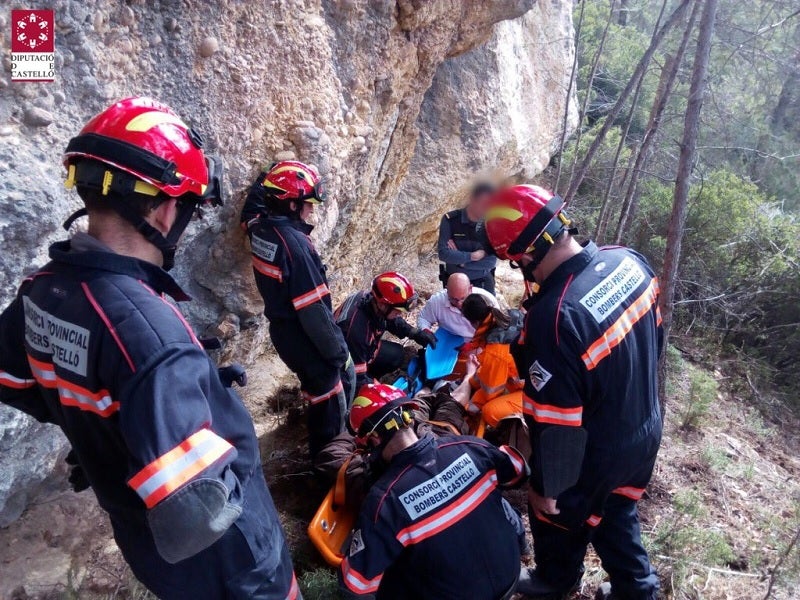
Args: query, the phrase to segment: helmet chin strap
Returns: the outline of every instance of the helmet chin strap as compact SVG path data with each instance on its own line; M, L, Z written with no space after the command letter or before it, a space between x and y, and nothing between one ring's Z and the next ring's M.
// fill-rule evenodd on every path
M167 271L171 270L174 266L178 241L187 227L196 209L196 204L188 202L178 202L176 219L166 236L150 224L125 200L121 199L113 204L113 210L132 225L146 240L160 250L162 257L162 268ZM88 214L85 207L72 214L62 225L67 231L75 220Z
M114 209L125 219L133 225L140 234L150 243L160 250L163 258L162 268L167 271L171 270L174 266L178 241L187 227L195 211L195 204L187 202L178 202L176 219L165 237L158 229L151 225L126 202L122 201L114 204Z
M537 283L533 273L543 260L552 247L555 245L556 241L565 231L572 235L576 235L578 232L577 228L572 227L572 222L563 211L550 221L541 236L533 242L533 251L526 254L531 260L526 264L519 264L523 276L526 281Z

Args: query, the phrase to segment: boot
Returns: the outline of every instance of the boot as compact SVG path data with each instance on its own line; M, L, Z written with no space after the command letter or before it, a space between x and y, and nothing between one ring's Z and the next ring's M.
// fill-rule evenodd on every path
M595 595L595 600L614 600L614 596L612 590L610 582L603 582L598 588Z
M564 590L555 587L538 577L534 568L530 568L522 567L516 590L516 593L521 594L529 600L566 600L578 585L572 587L572 589Z

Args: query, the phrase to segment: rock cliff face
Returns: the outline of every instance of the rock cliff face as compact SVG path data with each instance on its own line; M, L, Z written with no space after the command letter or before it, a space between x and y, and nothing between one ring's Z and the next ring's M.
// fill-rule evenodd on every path
M46 244L64 235L59 224L78 204L77 196L62 187L61 149L88 118L118 97L147 93L168 103L205 136L207 146L224 158L227 170L228 205L192 227L183 246L176 275L197 301L185 309L197 329L211 329L227 340L223 356L251 363L265 349L266 335L238 218L244 190L261 165L290 156L315 164L328 177L332 200L319 215L315 236L331 267L333 292L338 297L368 280L377 269L392 266L411 272L423 290L436 288L433 247L439 214L460 202L473 174L494 171L503 176L532 177L545 166L560 135L572 52L571 0L280 0L269 3L221 0L198 3L175 0L112 2L108 0L58 0L27 3L31 7L53 7L56 13L57 82L10 84L8 54L0 74L0 163L7 165L0 181L0 236L5 251L0 255L0 299L5 306L24 272L46 261ZM61 434L0 407L0 527L16 518L51 470L64 443ZM8 11L0 15L0 45L8 48Z

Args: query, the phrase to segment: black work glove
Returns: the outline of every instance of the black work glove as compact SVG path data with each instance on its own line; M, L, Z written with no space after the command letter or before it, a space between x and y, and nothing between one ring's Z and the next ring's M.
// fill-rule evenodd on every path
M415 342L424 347L429 346L436 349L437 340L435 335L432 331L416 328L412 333L411 337Z
M247 382L247 375L243 366L237 363L234 363L228 366L219 368L218 371L220 379L224 386L230 388L235 383L242 387L246 386Z
M199 340L204 350L209 351L214 350L218 350L222 348L222 343L218 337L211 337L207 338L200 338Z
M79 463L74 449L71 449L64 460L71 468L68 480L73 490L77 493L81 492L89 488L90 484L83 469Z

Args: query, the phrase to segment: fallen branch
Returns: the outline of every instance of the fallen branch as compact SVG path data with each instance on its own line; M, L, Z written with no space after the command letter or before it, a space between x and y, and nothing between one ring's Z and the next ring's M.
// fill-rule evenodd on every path
M780 557L775 566L772 570L770 575L768 587L763 600L767 600L770 598L776 579L777 573L800 539L800 528L799 526L792 540Z
M670 562L678 562L698 568L704 569L710 572L726 575L760 579L763 575L737 571L715 567L713 567L692 561L687 561L682 559L678 559L664 555L655 555L658 559Z

